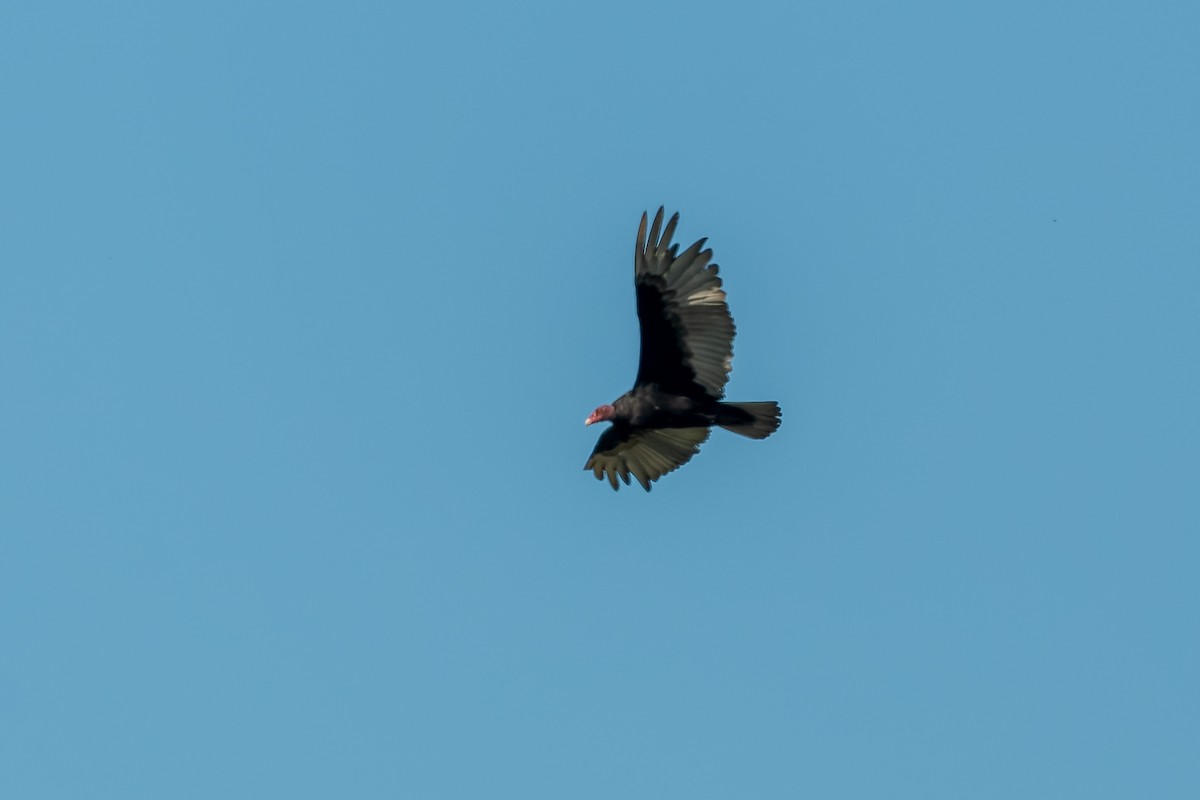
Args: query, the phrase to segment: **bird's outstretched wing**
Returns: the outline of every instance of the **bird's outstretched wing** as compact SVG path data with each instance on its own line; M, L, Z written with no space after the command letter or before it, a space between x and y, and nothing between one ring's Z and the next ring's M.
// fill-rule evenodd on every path
M647 214L642 215L635 250L635 282L641 337L640 361L635 386L656 383L668 392L688 396L707 395L715 399L722 399L731 366L732 346L735 330L715 263L711 263L712 251L704 248L707 239L699 240L681 254L671 242L680 215L674 214L663 229L664 208L660 207L647 236Z
M597 479L607 478L615 491L618 487L618 476L628 485L631 474L646 491L650 491L652 482L682 465L692 458L709 435L709 427L640 429L622 425L614 425L602 433L584 469L593 471Z

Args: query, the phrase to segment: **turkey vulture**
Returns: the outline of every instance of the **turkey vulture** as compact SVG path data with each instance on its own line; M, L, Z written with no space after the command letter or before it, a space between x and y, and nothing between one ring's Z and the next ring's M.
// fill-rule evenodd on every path
M707 239L700 239L681 254L671 240L680 217L676 212L663 228L664 208L660 207L647 236L647 214L643 213L635 245L634 274L641 339L639 368L633 388L611 404L599 406L585 421L585 425L607 420L613 423L600 437L584 469L592 470L598 480L606 476L615 491L620 477L628 486L631 474L647 492L653 482L690 460L715 425L753 439L764 439L779 427L781 411L777 402L721 403L731 364L734 326L711 249L703 249Z

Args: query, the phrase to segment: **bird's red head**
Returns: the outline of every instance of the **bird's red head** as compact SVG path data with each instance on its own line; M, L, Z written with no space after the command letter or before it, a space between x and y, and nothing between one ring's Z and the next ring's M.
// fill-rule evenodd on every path
M613 419L615 414L613 405L607 404L598 407L589 415L585 421L585 426L599 422Z

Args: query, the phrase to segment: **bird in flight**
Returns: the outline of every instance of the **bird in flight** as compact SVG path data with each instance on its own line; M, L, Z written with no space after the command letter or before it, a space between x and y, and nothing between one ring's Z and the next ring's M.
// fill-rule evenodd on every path
M644 212L638 231L634 257L634 278L641 337L639 368L633 388L610 404L598 406L585 421L585 425L611 420L612 425L602 433L584 468L618 489L618 477L628 485L632 476L648 492L653 482L692 459L715 425L753 439L765 439L780 426L781 409L775 401L729 403L722 400L731 365L734 326L711 249L705 249L706 239L700 239L680 254L671 241L680 217L676 212L663 228L664 208L660 207L647 234L648 216Z

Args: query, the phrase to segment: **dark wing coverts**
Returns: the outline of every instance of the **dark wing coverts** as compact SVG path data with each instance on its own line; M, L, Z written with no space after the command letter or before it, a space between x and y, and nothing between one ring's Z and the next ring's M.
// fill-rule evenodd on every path
M618 488L617 480L619 476L628 486L631 474L646 491L650 491L650 483L679 467L692 458L709 435L710 429L705 427L691 428L632 428L626 425L614 425L602 433L585 467L592 470L597 479L607 477L614 490Z
M677 254L678 246L670 242L679 219L676 213L662 230L664 210L661 206L646 239L647 215L643 213L635 250L635 283L641 334L641 350L636 385L656 383L669 392L684 395L708 395L715 399L722 399L731 366L732 346L735 331L715 262L711 264L712 250L703 248L707 239L699 240L681 254Z

